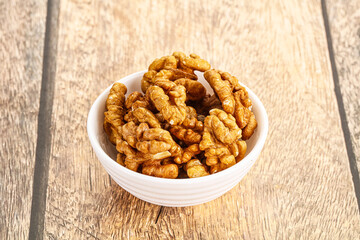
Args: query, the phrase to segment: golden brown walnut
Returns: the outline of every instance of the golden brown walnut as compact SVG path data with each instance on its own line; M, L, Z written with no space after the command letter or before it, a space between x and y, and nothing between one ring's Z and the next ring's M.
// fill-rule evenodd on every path
M230 83L229 81L225 80L222 79L220 73L216 70L212 69L205 72L204 75L205 78L213 89L219 98L222 104L224 111L228 113L233 114L235 109L235 101L233 93L233 88Z
M197 101L202 99L204 98L206 94L206 90L205 88L200 82L186 78L181 78L174 81L177 84L182 85L186 88L187 100L193 101Z
M201 142L201 133L197 132L192 129L188 129L181 125L179 126L171 126L169 130L171 133L173 135L178 139L182 141L187 145L188 145Z
M242 129L248 124L251 115L251 111L246 107L242 104L241 97L241 91L238 91L234 93L234 95L236 104L234 116L239 127Z
M159 151L159 149L163 150L167 149L171 154L172 157L180 156L182 152L180 147L172 138L169 132L163 129L159 128L152 128L146 130L142 132L142 135L138 135L139 140L136 146L137 149L145 153L149 152L150 153L154 153Z
M148 69L148 70L152 70L159 71L163 69L176 68L177 68L178 60L173 56L165 56L158 59L155 59L150 65Z
M173 74L169 80L176 80L182 78L190 79L192 80L196 80L198 79L197 75L191 72L186 72L185 70L181 69L169 69Z
M139 165L148 160L159 160L167 158L171 156L176 158L180 158L182 152L181 148L172 138L169 132L163 129L159 128L149 128L149 125L145 123L141 123L138 127L134 122L129 122L122 126L118 130L120 136L117 140L117 144L116 147L119 153L126 155L125 164L128 168L128 164L137 163L137 167L132 166L132 170L136 169Z
M204 127L202 121L198 120L198 116L196 111L193 107L187 106L186 111L186 117L182 125L187 128L194 129L195 131L199 131L202 132Z
M127 109L131 109L131 106L137 101L143 98L143 94L137 91L136 91L132 93L127 97L127 99L125 101L125 106Z
M166 56L159 59L155 59L150 65L148 71L144 75L141 82L141 88L144 93L146 93L147 89L151 86L158 80L175 80L181 78L197 79L197 76L193 72L193 70L187 71L184 69L179 69L177 68L179 60L173 56Z
M171 125L179 125L185 120L186 116L186 106L185 102L186 98L186 91L185 87L181 86L169 81L160 81L156 83L156 86L152 86L147 89L146 95L149 100L162 115L167 122Z
M166 121L163 116L159 111L158 113L154 114L156 118L157 118L161 125L163 129L168 130L170 129L166 126L170 126L169 125Z
M236 92L239 96L239 100L240 98L241 103L244 107L249 108L252 106L252 103L248 95L248 93L246 89L242 86L239 83L236 91Z
M173 179L178 177L179 171L177 164L173 164L169 163L167 164L163 164L162 165L161 160L149 160L145 162L144 162L142 166L142 173L147 175L152 176L163 178L171 178Z
M209 116L205 118L205 125L212 129L213 134L215 135L218 140L225 144L230 144L234 142L238 139L241 138L241 129L237 126L235 118L230 114L228 114L223 111L219 109L212 109Z
M144 74L142 79L141 82L141 88L144 93L146 93L147 89L154 84L156 73L157 75L157 71L153 70L150 70Z
M219 71L218 72L221 76L221 77L224 81L228 81L230 85L233 90L233 91L237 91L241 89L244 89L239 83L238 79L234 76L233 76L227 72Z
M167 80L173 81L181 78L185 78L195 80L197 80L197 76L193 73L190 73L185 71L181 69L176 69L170 68L168 69L163 69L158 72L157 72L153 77L153 72L152 74L146 76L152 76L151 82L154 84L156 81Z
M229 149L231 154L235 157L235 162L233 158L228 158L229 161L218 161L214 166L213 164L210 168L210 174L213 174L219 172L232 166L243 159L245 155L247 148L246 142L242 140L239 140L234 143L229 145L228 148Z
M241 136L241 129L236 125L235 118L221 110L217 109L210 110L210 115L205 118L204 127L204 133L202 139L199 146L201 151L205 151L206 163L209 166L217 166L213 168L218 171L222 170L226 167L233 166L236 162L236 158L240 153L238 141Z
M125 163L125 167L131 170L136 172L136 170L137 172L140 165L140 163L139 162L129 161L125 160L124 165Z
M246 140L250 138L254 132L257 126L257 122L253 113L250 110L251 105L252 107L252 103L248 96L248 94L245 88L241 87L242 88L238 91L234 93L236 103L235 114L234 114L236 119L239 126L239 127L243 129L243 139Z
M139 122L135 116L133 115L133 111L130 110L129 112L125 114L124 119L126 122L133 122L137 124L139 124Z
M237 151L235 153L233 150L233 154L236 155L237 155L236 160L236 162L238 162L242 160L245 156L247 149L247 145L245 141L241 140L240 140L236 142Z
M210 167L210 174L213 174L221 171L230 167L234 165L236 163L229 164L225 164L221 162L215 165Z
M174 79L175 75L173 71L168 69L163 69L158 72L154 71L156 70L151 70L148 72L144 74L141 84L142 91L145 93L149 87L155 84L155 82L160 81L168 80L169 81L173 79Z
M245 129L249 123L251 117L251 125L247 128L246 133L243 137L244 140L250 138L254 131L257 126L256 120L254 115L250 110L252 103L249 98L248 93L244 87L240 85L238 79L228 73L212 69L205 72L204 76L214 90L221 102L224 110L226 112L234 115L237 124L241 129Z
M186 163L187 162L196 155L201 153L201 151L199 147L199 144L194 144L190 146L186 148L185 148L182 154L181 158L176 159L175 162L178 164Z
M123 166L125 166L124 160L125 162L125 158L124 154L118 153L117 156L116 162Z
M170 126L169 131L178 139L182 141L187 145L190 145L196 143L200 143L204 126L203 127L203 122L199 121L197 118L196 110L195 109L191 107L187 107L186 116L185 120L183 121L182 125L174 126Z
M190 54L189 58L185 53L179 52L174 52L173 55L179 62L179 67L185 69L197 70L203 72L211 68L211 65L205 60L200 58L198 55L194 54Z
M161 127L159 122L156 118L155 115L150 111L154 109L154 108L148 101L142 93L138 92L133 92L133 93L129 95L125 102L125 105L127 109L127 112L123 119L128 122L134 121L136 124L143 123L147 123L152 127Z
M144 98L142 93L135 91L128 96L125 102L125 107L127 108L127 112L124 117L124 120L127 122L134 122L137 124L139 124L138 119L133 116L133 112L132 111L134 108L131 107L135 104L136 101L136 106L139 107L139 106L147 108L147 101L143 101Z
M131 93L126 100L125 103L126 108L129 110L135 109L141 107L146 108L150 110L153 110L153 106L150 104L142 93L136 91L132 93Z
M251 115L248 123L244 129L243 130L243 139L246 140L250 138L254 132L257 126L257 122L253 113L251 111Z
M125 101L125 96L127 89L125 85L121 83L114 83L107 98L105 106L106 110L104 114L105 117L103 126L105 131L109 137L109 140L114 144L116 144L117 132L118 127L124 124L124 117L126 110L124 105Z
M119 139L120 138L124 139L127 143L129 145L133 148L137 147L136 146L137 140L137 130L138 130L137 126L134 122L130 122L125 124L119 128L117 129L120 135Z
M205 151L206 163L208 166L212 166L222 162L226 164L230 163L235 162L235 157L232 155L230 150L228 146L222 143L216 139L214 134L213 133L211 128L205 123L205 127L204 132L202 139L202 140L199 145L200 149L200 150Z
M200 162L201 161L197 159L193 159L189 161L188 161L186 165L186 171L189 178L193 178L205 176L209 175L208 171L207 171L205 166Z
M236 161L234 156L227 145L220 143L215 143L212 148L206 149L205 150L206 164L209 166L213 166L219 163L222 163L228 165L233 165Z
M150 127L155 128L161 128L161 125L159 121L153 113L149 110L145 108L141 107L139 107L132 111L132 114L136 120L140 123L147 123Z
M161 80L168 80L172 81L176 80L180 78L192 79L196 80L198 77L194 74L194 70L204 71L209 70L211 66L206 60L202 59L196 54L191 54L188 56L181 52L176 52L171 56L165 56L161 58L154 60L150 65L147 72L144 75L141 82L141 87L144 94L150 86L154 85L156 81Z

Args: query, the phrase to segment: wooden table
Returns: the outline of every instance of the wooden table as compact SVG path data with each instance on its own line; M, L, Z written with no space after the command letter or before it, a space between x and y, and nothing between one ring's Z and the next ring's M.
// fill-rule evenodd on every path
M51 0L9 1L1 0L0 5L0 79L1 83L0 110L1 142L0 147L0 239L139 239L242 239L360 239L360 218L359 213L360 191L359 171L360 161L360 56L360 2L356 0L297 1L293 0L215 1L131 1ZM260 157L246 177L232 190L216 200L199 206L180 208L159 207L137 199L118 186L103 169L93 152L86 133L86 119L90 106L103 89L122 77L145 68L156 57L170 54L176 50L197 53L217 68L231 72L252 89L261 99L266 107L270 123L267 141Z

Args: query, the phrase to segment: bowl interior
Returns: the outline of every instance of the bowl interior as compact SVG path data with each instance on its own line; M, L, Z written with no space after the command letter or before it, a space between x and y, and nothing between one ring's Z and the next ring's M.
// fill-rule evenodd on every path
M104 152L111 158L115 161L117 153L115 146L109 141L107 136L103 128L104 115L105 107L105 102L110 90L111 86L110 86L100 95L93 105L92 109L90 110L88 122L88 129L90 140L94 137ZM240 163L245 160L248 155L254 150L255 146L260 144L261 146L257 147L260 151L264 143L266 137L268 125L266 112L263 106L260 101L253 92L241 83L239 83L243 86L248 90L249 96L253 103L253 107L252 110L257 118L258 126L253 135L247 142L247 152L244 159ZM147 71L141 71L128 76L118 81L126 85L128 90L126 96L135 91L141 92L141 81L143 74ZM202 83L208 91L206 92L213 94L213 90L204 78L202 72L197 72L198 77L198 81ZM261 141L259 143L260 137Z

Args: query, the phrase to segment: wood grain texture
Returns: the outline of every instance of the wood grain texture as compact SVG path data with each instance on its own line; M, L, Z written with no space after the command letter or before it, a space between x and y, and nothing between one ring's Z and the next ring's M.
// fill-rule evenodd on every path
M29 230L32 192L33 173L35 158L35 151L37 135L37 121L39 106L45 26L46 10L46 1L0 1L0 110L0 124L1 128L0 151L0 239L27 239Z
M189 239L220 239L233 238L256 239L302 239L355 238L360 235L360 221L334 93L320 1L213 1L209 2L183 1L170 4L164 1L77 1L63 0L60 7L57 70L53 112L52 148L49 173L49 180L44 237L52 239L105 239L136 238L166 239L170 238ZM217 200L198 206L182 208L162 208L142 201L132 196L111 181L96 158L88 140L86 130L87 113L92 103L101 92L114 81L133 72L145 69L154 58L171 53L176 50L182 50L187 53L194 52L209 60L214 67L233 73L260 97L268 112L270 123L268 138L264 149L257 163L239 185Z
M343 97L344 105L347 117L353 148L356 158L358 169L360 168L360 83L359 79L360 75L360 2L355 0L349 1L327 0L327 7L329 18L329 23L332 37L336 66L338 70L339 80L341 92Z

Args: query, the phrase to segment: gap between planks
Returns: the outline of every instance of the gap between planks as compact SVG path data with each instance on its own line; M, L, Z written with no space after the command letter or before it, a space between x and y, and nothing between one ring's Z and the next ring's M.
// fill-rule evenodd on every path
M354 185L354 189L357 200L359 213L360 213L360 184L359 173L356 161L356 159L351 140L351 137L347 117L345 111L342 93L341 94L339 79L335 61L333 46L331 35L326 5L326 0L321 0L322 13L323 17L327 41L329 56L334 84L334 89L338 105L338 108L341 121L341 125L344 136L348 158L351 172L352 176L352 180Z
M163 211L164 207L165 206L161 206L159 210L158 214L155 221L155 224L157 224L160 216Z
M40 104L38 118L38 123L35 164L33 178L33 189L30 221L29 234L28 239L43 239L44 218L46 207L46 195L48 182L49 164L51 145L51 118L53 105L55 78L57 45L59 1L57 0L48 0L47 5L47 11L43 58L43 63L40 98Z

